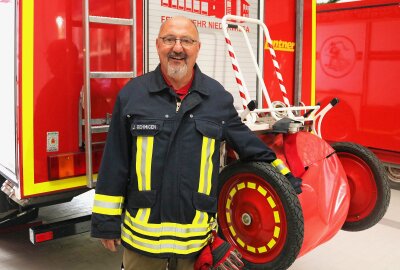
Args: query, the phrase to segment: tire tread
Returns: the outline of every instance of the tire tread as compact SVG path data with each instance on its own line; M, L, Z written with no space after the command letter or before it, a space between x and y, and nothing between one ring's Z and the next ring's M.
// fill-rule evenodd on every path
M359 221L354 222L350 222L346 221L341 229L348 231L360 231L365 230L375 225L382 219L386 212L390 202L391 192L389 183L386 172L384 166L381 161L377 158L373 152L367 148L361 145L355 143L347 142L339 142L332 144L332 146L336 152L345 152L353 154L357 156L366 162L370 167L372 171L377 185L378 193L378 197L376 205L371 214L367 217Z

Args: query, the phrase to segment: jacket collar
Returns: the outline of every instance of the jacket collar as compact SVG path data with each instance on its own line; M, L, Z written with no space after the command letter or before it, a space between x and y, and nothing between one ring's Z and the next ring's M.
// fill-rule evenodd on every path
M164 90L169 88L162 75L161 70L160 64L159 64L153 73L155 78L150 83L149 88L149 92L154 93L160 92ZM204 95L209 95L209 89L202 85L202 81L204 76L205 76L201 71L197 64L195 64L194 69L194 77L191 88L190 87L189 92L194 91L196 91Z

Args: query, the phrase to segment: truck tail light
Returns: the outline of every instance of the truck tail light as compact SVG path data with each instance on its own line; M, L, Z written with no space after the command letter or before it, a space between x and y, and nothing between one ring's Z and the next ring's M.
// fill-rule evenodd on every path
M48 241L53 239L54 237L53 232L51 231L46 232L40 233L35 235L35 243L38 243Z
M49 180L54 180L71 177L84 175L86 172L86 161L85 152L79 152L71 153L48 156L48 172ZM93 149L93 160L92 164L94 173L98 172L103 151L103 147L97 149Z

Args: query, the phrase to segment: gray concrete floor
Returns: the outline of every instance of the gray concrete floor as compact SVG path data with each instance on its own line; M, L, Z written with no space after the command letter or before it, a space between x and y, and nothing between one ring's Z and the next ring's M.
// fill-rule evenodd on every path
M359 232L351 232L341 231L336 235L332 239L296 260L290 270L345 270L349 269L356 270L396 270L400 269L400 191L392 190L391 197L391 201L387 212L383 219L375 226L367 230Z
M28 228L24 230L0 235L0 270L45 270L49 269L54 270L103 270L120 269L122 257L122 249L117 253L108 252L103 247L99 241L90 237L88 233L73 236L42 243L34 246L29 240L29 233ZM47 207L40 209L38 220L42 220L46 222L55 222L68 217L72 218L84 214L90 213L94 194L92 190L73 199L71 202Z
M393 190L391 203L388 212L380 223L368 230L361 232L347 232L341 231L330 240L297 260L290 269L295 270L345 270L350 269L359 270L395 270L400 268L400 191ZM29 242L28 228L24 230L0 235L0 270L41 270L45 269L58 270L103 270L120 269L122 252L113 253L106 251L96 239L91 239L87 233L43 243L35 246ZM76 198L72 202L41 209L39 218L46 221L57 221L61 217L72 216L83 209L89 213L94 192L88 192Z

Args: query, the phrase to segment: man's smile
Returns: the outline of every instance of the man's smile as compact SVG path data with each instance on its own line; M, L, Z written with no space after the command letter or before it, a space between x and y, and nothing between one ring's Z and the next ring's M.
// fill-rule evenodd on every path
M169 55L168 53L168 58L176 61L186 60L187 56L187 55L183 53L184 54L171 53Z

